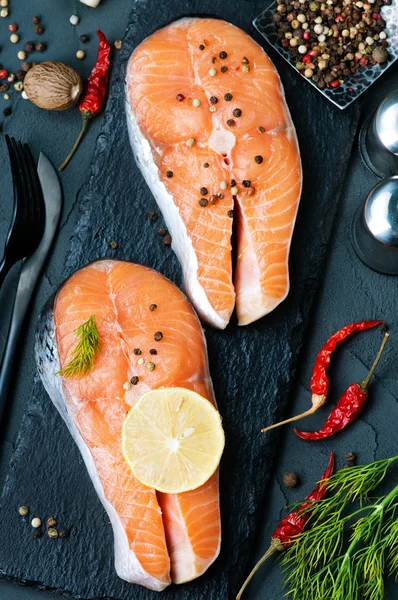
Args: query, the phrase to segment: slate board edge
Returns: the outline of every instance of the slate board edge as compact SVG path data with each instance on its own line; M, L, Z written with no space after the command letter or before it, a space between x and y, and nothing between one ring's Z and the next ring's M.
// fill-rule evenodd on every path
M85 191L89 189L101 162L101 138L106 135L108 120L107 115L105 115L104 122L100 133L96 142L96 147L90 169L90 173L87 184L83 186L79 192L79 199L83 196ZM32 581L25 581L8 576L4 573L0 573L0 576L6 579L17 581L26 585L31 585L40 589L47 589L59 594L70 596L69 591L44 586L38 582ZM108 108L108 112L111 104L120 81L120 65L122 61L122 54L116 67L119 71L114 78L112 89L109 99ZM337 201L333 215L328 215L327 223L324 228L325 234L325 240L329 238L335 215L337 211L339 202ZM81 204L79 208L78 221L80 224L89 212L90 208L86 202L85 204ZM320 278L318 278L317 285L313 287L311 297L309 304L311 307L309 313L311 314L317 291L321 282ZM289 387L291 389L294 382L294 373L299 359L298 352L292 362L292 376ZM78 243L78 236L73 236L71 243L72 247L67 257L73 255L73 243ZM310 325L310 316L307 321L299 326L301 333ZM340 197L344 178L342 178L338 187L338 196ZM320 262L320 267L327 261L327 256L325 252L323 258ZM129 22L131 23L136 13L134 8ZM257 521L257 515L253 514L252 521ZM301 350L304 340L300 345L295 347ZM10 467L12 471L13 458L11 459ZM324 242L324 249L328 244L327 240ZM18 439L15 452L17 455L18 445ZM272 439L276 439L279 434L275 434ZM5 491L7 487L7 479L4 487ZM284 407L285 411L288 405L288 401ZM23 418L26 419L26 412ZM75 594L74 597L80 597ZM101 597L105 600L105 597Z

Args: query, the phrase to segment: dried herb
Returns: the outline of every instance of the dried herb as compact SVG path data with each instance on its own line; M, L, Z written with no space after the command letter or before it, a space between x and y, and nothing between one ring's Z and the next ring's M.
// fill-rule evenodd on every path
M100 351L100 339L94 314L88 320L77 328L74 332L79 341L73 352L70 362L62 369L57 373L65 377L77 377L84 376L93 367L95 356Z

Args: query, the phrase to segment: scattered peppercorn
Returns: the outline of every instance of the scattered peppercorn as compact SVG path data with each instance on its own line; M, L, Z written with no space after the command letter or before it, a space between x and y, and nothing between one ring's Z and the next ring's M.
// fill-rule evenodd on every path
M20 69L16 71L15 75L17 80L22 82L25 77L26 73L24 70Z
M0 79L6 79L9 75L8 71L5 69L0 69Z
M216 195L211 195L209 199L210 204L213 205L217 203L218 201L218 199Z
M145 364L143 363L145 362L144 358L140 358L140 360L139 358L137 362L138 364L139 365Z
M41 519L36 517L32 519L31 524L33 528L37 528L41 527Z
M218 102L218 98L214 96L211 96L210 98L210 102L213 104L217 104Z
M47 520L47 524L46 522L47 528L48 528L56 526L56 521L54 517L49 517Z
M202 196L206 196L208 193L208 189L205 187L201 187L200 190L200 192Z
M204 164L203 162L203 167L206 168L210 167L209 166L209 163L205 162Z
M16 33L14 32L18 31L18 25L14 23L9 25L8 25L7 29L12 33Z
M82 34L84 35L81 35L79 39L80 39L80 42L84 44L85 43L89 42L90 39L88 35Z
M162 240L164 245L166 246L170 246L172 242L172 239L170 235L166 235Z
M167 229L163 227L162 227L158 229L158 232L161 237L164 237L167 233Z
M155 212L149 212L148 215L150 221L153 222L157 221L158 219L158 214Z
M4 92L8 90L9 88L9 84L1 84L0 87L0 92Z
M48 527L47 533L49 538L57 538L58 536L58 532L56 528L52 527L50 527L49 529Z
M141 355L142 353L141 349L139 348L135 348L133 351L134 355Z
M350 453L346 453L345 457L346 459L346 466L349 467L355 466L356 462L356 454L352 452L348 452Z
M35 49L35 44L32 42L26 42L25 47L24 47L26 52L29 53L33 52Z
M193 138L189 138L186 143L187 146L189 147L193 147L195 143L195 139Z
M119 246L118 242L115 240L111 240L109 244L112 249L117 249Z
M388 57L389 56L387 51L382 47L377 47L373 50L372 54L372 58L376 61L374 62L381 64L387 61Z
M79 50L76 52L76 56L79 60L83 60L86 56L85 52L83 50ZM37 47L36 45L36 49L38 49Z
M149 371L153 371L155 368L155 363L154 363L150 361L146 365L146 369Z
M212 105L212 107L211 105L209 109L210 111L211 112L216 112L217 108L216 110L216 106Z
M114 45L114 46L117 50L121 50L123 44L122 40L115 40Z
M159 331L154 334L154 340L157 341L158 341L162 340L163 336L162 332Z
M43 42L40 42L36 44L35 49L39 52L43 52L47 49L47 45ZM78 54L80 55L81 52L85 53L82 51L78 51L76 54L77 58L79 58ZM81 57L84 58L84 56Z
M213 67L214 68L211 68L208 72L211 77L213 77L217 75L217 69Z
M134 376L130 379L130 383L133 385L137 385L139 381L139 377L138 376Z
M179 93L176 96L176 100L180 102L183 102L181 101L185 100L185 96L183 94Z
M21 67L24 72L28 72L31 68L32 67L31 63L25 62L24 62Z
M14 34L11 34L10 39L11 43L15 43L14 44L18 43L20 38L19 37L16 33L12 33Z
M61 538L67 538L69 535L69 531L68 529L64 527L60 527L58 530L58 537Z
M260 133L264 133L265 132L265 128L261 126L260 127L259 125L258 130Z
M226 59L228 55L227 54L225 51L221 51L219 54L220 59Z
M149 307L149 309L152 313L155 309L156 311L157 305L153 303L153 305L152 303Z
M37 539L41 537L42 533L40 528L36 528L35 530L34 528L33 534L33 538Z
M173 172L170 170L169 169L166 173L166 177L168 178L172 178L173 176Z
M250 66L245 64L242 67L242 72L246 73L250 72Z
M220 192L217 194L217 196L219 199L223 199L224 198L224 194Z
M208 204L208 200L205 198L200 198L199 203L200 206L202 207L206 207Z
M233 116L238 118L241 117L242 113L242 110L239 108L235 108L233 111Z
M32 19L32 23L34 24L38 24L42 21L41 20L39 16L34 16Z
M299 479L296 473L292 472L287 472L284 476L283 478L283 482L285 486L291 488L295 488L298 484L299 483Z
M222 66L220 70L221 70L222 73L224 73L228 71L228 67L224 65L225 66Z
M235 121L233 119L229 119L227 120L227 124L230 128L231 127L235 126Z
M10 116L12 113L12 111L11 107L6 107L3 111L3 115L6 117Z
M255 193L255 188L251 187L249 188L248 189L248 194L249 196L253 196Z
M235 186L231 188L231 191L232 195L237 195L239 191L237 186Z
M44 32L45 31L43 26L41 25L36 25L34 29L34 30L37 35L42 35Z
M243 57L242 60L242 64L249 64L249 61L247 57Z
M263 161L263 157L260 155L256 155L254 158L254 159L257 164L261 164Z
M131 389L132 383L131 385L130 381L128 381L123 384L123 389L127 391L129 391Z
M157 350L155 349L150 349L150 351L149 351L151 355L157 355Z
M231 179L230 182L231 187L237 186L236 185L236 181L235 179Z
M27 506L23 505L21 506L20 506L18 510L20 516L25 517L29 514L29 508Z
M243 186L247 188L249 188L251 185L251 181L249 180L243 180L242 183Z
M229 210L227 213L227 215L229 218L233 218L234 214L234 211L233 210Z
M205 48L206 47L202 44L201 45L200 43L199 48L202 52Z
M233 95L230 93L226 93L224 96L224 100L227 101L231 101L233 99Z

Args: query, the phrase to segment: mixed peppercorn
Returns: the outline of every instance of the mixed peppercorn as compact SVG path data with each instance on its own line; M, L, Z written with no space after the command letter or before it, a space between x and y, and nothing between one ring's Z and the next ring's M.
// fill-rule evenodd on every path
M327 0L323 2L315 0L277 0L277 7L273 18L276 26L277 37L281 45L290 52L300 73L315 82L320 89L327 87L335 88L341 85L346 79L352 77L361 67L383 63L388 59L386 24L380 13L382 6L391 4L392 0Z

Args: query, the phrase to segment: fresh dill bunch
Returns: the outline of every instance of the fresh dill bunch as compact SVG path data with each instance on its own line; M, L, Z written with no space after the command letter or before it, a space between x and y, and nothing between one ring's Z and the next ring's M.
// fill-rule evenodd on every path
M383 480L391 463L398 460L398 456L393 458L377 461L368 465L347 468L338 472L325 482L329 495L312 506L309 521L309 528L299 535L292 546L285 551L282 560L285 570L285 585L292 600L372 600L384 600L384 575L387 569L392 574L398 573L398 523L396 513L398 509L398 484L386 495L372 500L372 504L367 504L371 492L375 490ZM359 501L360 507L349 515L346 509L353 501ZM350 530L351 534L346 545L346 533Z
M79 326L74 332L78 339L78 343L72 353L72 357L66 366L57 373L65 377L80 377L86 374L93 366L96 353L100 351L100 339L94 314L87 321Z

